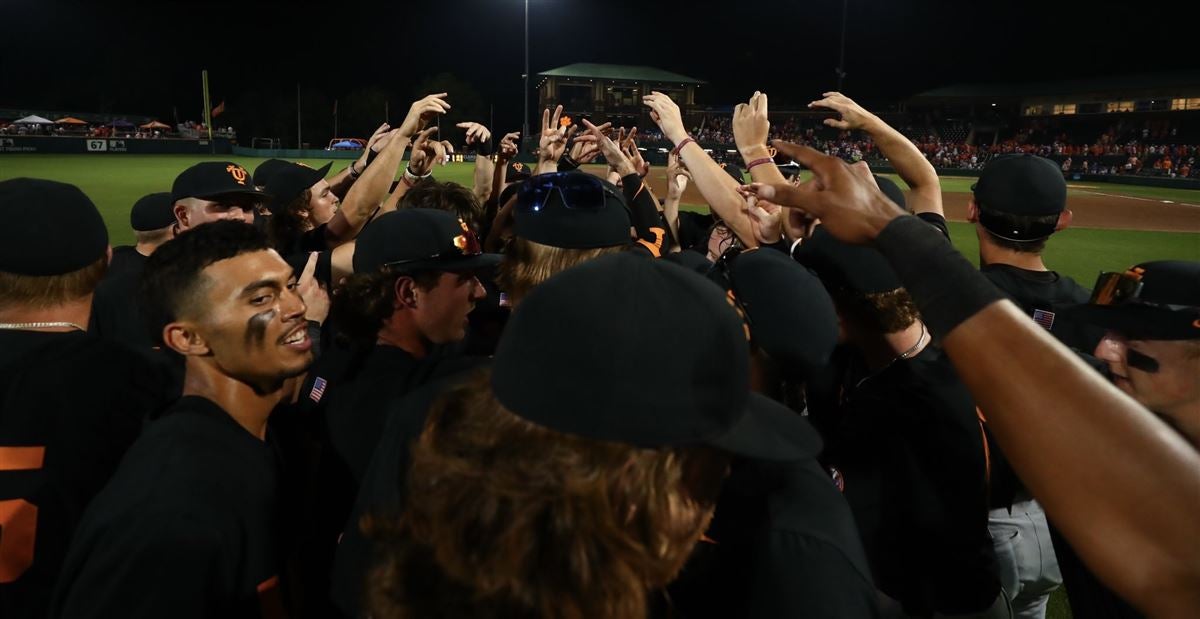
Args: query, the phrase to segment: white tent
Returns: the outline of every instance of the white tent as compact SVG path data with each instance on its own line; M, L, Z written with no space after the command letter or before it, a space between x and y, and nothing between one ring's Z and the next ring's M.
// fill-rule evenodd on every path
M51 125L55 124L54 121L35 115L31 115L14 121L12 124L24 124Z

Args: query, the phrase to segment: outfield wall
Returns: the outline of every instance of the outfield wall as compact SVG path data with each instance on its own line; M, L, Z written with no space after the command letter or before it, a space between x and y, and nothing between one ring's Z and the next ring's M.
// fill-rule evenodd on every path
M232 141L228 138L215 138L211 140L164 139L141 139L114 137L102 138L0 135L0 153L39 154L136 154L141 155L164 154L192 154L196 155L219 154L228 154L232 152Z
M335 150L313 149L262 149L248 148L234 145L232 149L233 155L253 157L291 159L344 159L351 160L359 158L363 150Z

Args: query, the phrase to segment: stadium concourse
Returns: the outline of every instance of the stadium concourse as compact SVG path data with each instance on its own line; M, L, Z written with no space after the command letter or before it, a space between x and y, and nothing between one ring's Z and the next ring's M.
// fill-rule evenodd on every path
M935 91L905 119L944 118L915 128L828 91L794 114L773 114L762 91L722 113L694 104L696 80L665 72L609 75L640 86L584 87L609 65L575 65L543 74L541 122L523 150L520 134L473 119L442 123L457 102L443 91L413 100L398 124L382 124L349 159L312 161L328 153L301 149L243 165L255 150L163 161L173 169L144 178L110 170L153 158L105 153L0 156L0 512L0 614L6 617L878 617L1043 618L1064 590L1077 617L1197 616L1200 606L1200 261L1190 128L1192 99L1142 111L1157 118L1058 119L1082 111L1120 115L1124 104L1018 95L1016 124L1001 126L986 104ZM1075 228L1139 230L1163 240L1114 265L1112 251L1079 283L1062 271ZM67 149L72 138L16 128L11 148ZM114 209L135 243L111 247ZM1067 159L1093 157L1081 170Z

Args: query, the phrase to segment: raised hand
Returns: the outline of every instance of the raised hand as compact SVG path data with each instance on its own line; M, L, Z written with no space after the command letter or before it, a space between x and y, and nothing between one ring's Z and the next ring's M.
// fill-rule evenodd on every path
M678 155L673 153L669 153L667 169L668 193L668 197L682 197L691 178L691 173L687 169Z
M539 162L557 162L565 151L566 147L565 132L559 127L559 122L563 109L563 105L557 105L552 116L549 107L543 112L541 133L539 139Z
M576 140L594 144L605 157L609 165L610 169L622 177L637 172L629 159L621 150L620 146L605 134L604 130L610 127L609 122L598 127L584 118L583 122L587 130L585 134L579 136Z
M323 323L328 315L330 307L330 300L327 292L316 279L314 275L319 253L312 251L303 271L297 279L297 286L296 291L306 305L306 319L319 323Z
M872 122L879 121L877 117L849 98L838 92L825 92L822 99L809 103L808 108L823 108L838 112L841 116L841 119L828 118L823 121L825 125L842 130L855 130L866 129Z
M416 176L424 176L429 174L437 160L439 149L443 148L439 142L430 139L431 135L439 129L435 126L424 130L417 134L412 146L412 152L408 166L410 173ZM444 155L444 148L442 154Z
M748 195L744 209L747 215L756 238L761 244L773 244L780 241L782 234L782 222L783 208L764 199L760 199Z
M444 100L448 93L439 93L429 95L418 100L413 103L401 126L402 134L408 136L413 136L419 131L424 128L435 115L447 112L452 107Z
M481 124L476 122L461 122L456 124L456 127L461 128L466 130L466 134L465 143L469 145L479 143L487 143L491 138L491 133L489 129Z
M517 140L520 136L520 132L511 132L504 135L501 139L498 154L499 161L504 162L510 160L518 154L519 148L517 144Z
M744 156L753 150L765 148L770 126L768 118L768 99L766 94L756 91L747 103L739 104L735 107L732 126L735 143L740 153Z
M905 213L888 199L870 179L869 170L864 174L837 158L824 155L808 147L775 140L771 143L781 152L813 171L813 179L794 187L787 182L771 183L753 183L738 190L745 196L751 196L783 206L801 209L811 215L820 218L828 231L842 241L861 244L871 242L891 220Z
M638 174L644 177L649 173L650 166L645 160L637 146L636 139L637 128L633 127L620 143L621 150L631 162Z
M677 144L686 138L687 134L678 105L666 95L657 91L652 91L652 93L643 97L643 103L651 109L650 117L657 124L664 135L668 139Z

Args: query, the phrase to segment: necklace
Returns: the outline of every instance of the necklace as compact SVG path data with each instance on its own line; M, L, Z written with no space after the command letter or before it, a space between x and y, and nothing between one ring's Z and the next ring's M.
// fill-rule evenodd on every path
M36 322L14 323L0 323L0 330L15 330L30 329L53 328L69 327L81 331L86 331L85 328L75 323L62 321L56 322Z
M862 378L854 386L855 390L868 380L882 373L898 361L905 360L914 355L925 341L927 334L926 325L922 322L922 331L916 343L906 350L895 357L880 369Z
M924 343L927 332L925 324L922 321L922 331L916 343L908 349L900 354L887 364L889 366L897 361L906 359L915 353L920 346Z

